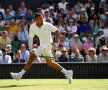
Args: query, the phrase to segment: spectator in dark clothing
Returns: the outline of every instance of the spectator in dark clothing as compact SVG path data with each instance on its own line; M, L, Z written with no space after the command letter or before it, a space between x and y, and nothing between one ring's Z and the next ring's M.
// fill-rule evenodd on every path
M60 57L59 58L58 62L68 62L69 61L69 57L68 57L66 48L64 46L61 50L61 54L62 53Z
M91 27L87 22L86 18L84 19L83 20L82 25L81 23L78 29L79 34L80 33L84 33L87 29L88 30L91 32Z
M18 50L16 54L16 57L13 61L13 63L24 63L26 61L23 59L21 59L21 50Z
M12 48L10 44L9 44L7 45L6 46L7 52L8 53L6 54L11 56L11 60L13 61L14 57L14 52L12 52Z
M34 16L32 10L29 8L28 7L25 18L28 24L29 23L32 21L32 20Z
M99 38L99 42L96 49L96 54L99 55L101 50L102 45L103 46L104 46L108 45L106 43L106 39L103 35Z

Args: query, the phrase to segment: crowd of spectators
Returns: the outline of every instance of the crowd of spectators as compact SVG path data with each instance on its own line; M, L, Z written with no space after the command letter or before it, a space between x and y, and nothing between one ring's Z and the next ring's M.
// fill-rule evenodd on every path
M108 62L108 0L101 0L99 5L96 9L95 3L91 0L87 0L87 2L86 3L82 3L78 0L76 0L76 4L73 6L65 0L62 0L58 3L54 3L53 0L51 2L43 4L39 7L37 9L35 12L28 7L26 7L26 3L23 1L17 10L14 10L13 6L9 5L6 9L2 8L2 4L0 2L0 64L13 63L26 63L29 57L30 53L30 51L28 45L29 33L29 29L30 25L34 22L34 17L35 13L41 13L43 16L43 20L47 22L51 23L56 26L59 30L61 34L57 42L52 49L52 52L54 56L54 58L57 58L56 62L104 62ZM40 44L39 39L36 35L34 35L33 42L33 50L34 52L34 48L38 48L39 44ZM45 61L43 57L39 57L33 62L43 62ZM55 35L56 34L52 32L52 38L54 39Z

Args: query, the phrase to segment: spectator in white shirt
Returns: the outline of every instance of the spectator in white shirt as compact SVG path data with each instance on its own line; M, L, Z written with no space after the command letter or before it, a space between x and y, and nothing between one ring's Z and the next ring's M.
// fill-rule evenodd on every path
M9 5L9 12L10 10L9 14L13 17L15 17L15 13L16 14L14 10L13 11L13 6L11 5Z
M97 62L97 57L95 48L91 48L93 47L89 48L87 51L87 54L85 58L86 60L86 62Z
M59 9L62 8L65 10L66 9L66 5L69 3L64 0L60 0L62 1L59 3L58 2Z
M76 48L80 51L82 51L82 43L79 38L79 35L75 34L74 35L72 40L71 38L70 45L71 50L72 52L74 48Z
M2 54L0 58L0 64L10 64L12 62L11 57L12 56L7 55L7 50L6 49L2 49Z
M102 46L101 51L101 53L98 57L98 62L108 62L108 48L106 46Z

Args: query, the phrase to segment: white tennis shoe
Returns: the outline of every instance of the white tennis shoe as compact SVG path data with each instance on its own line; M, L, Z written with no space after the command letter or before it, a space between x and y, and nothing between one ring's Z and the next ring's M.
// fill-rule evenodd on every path
M73 83L72 82L73 76L73 71L72 70L68 70L68 73L66 74L65 75L68 80L69 84ZM15 73L11 72L10 74L14 80L15 79L18 80L22 78L22 74L21 76L20 73Z
M18 80L22 78L22 74L21 76L20 73L15 73L11 72L10 74L14 80L15 79Z
M73 71L72 70L68 70L68 73L66 74L65 75L68 80L69 84L73 83L72 82L73 76Z

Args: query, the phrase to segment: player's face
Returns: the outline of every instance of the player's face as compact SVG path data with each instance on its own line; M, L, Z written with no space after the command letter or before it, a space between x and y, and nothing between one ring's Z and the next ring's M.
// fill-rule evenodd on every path
M35 20L35 21L37 25L37 26L41 27L43 24L43 17L42 16L38 16Z

